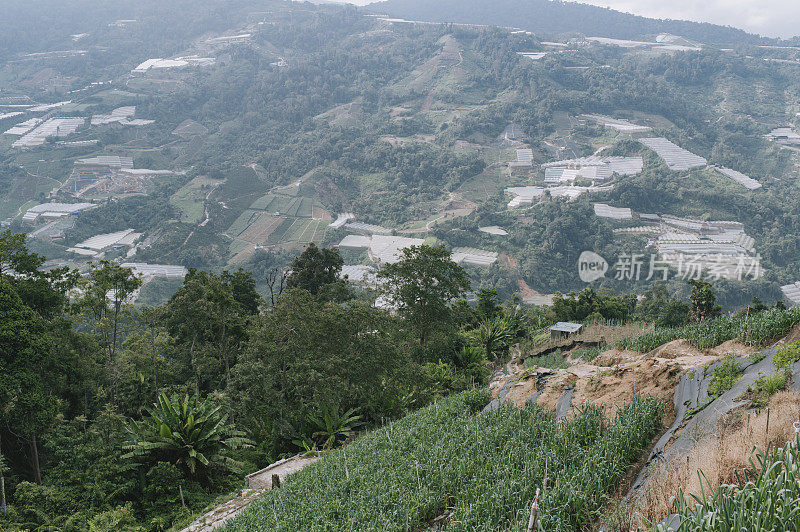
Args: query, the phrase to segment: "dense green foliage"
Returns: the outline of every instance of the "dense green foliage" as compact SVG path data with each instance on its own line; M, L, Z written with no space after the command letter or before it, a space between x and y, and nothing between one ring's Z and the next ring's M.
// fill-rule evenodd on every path
M425 246L412 250L396 266L398 287L419 278L417 270L440 275L438 285L417 285L412 294L428 302L412 312L428 312L425 325L436 336L421 350L413 317L374 307L371 293L354 294L337 278L342 259L336 251L311 247L295 261L292 286L276 295L275 304L267 311L250 274L241 270L218 273L191 269L181 285L163 306L134 308L127 299L142 283L130 270L103 260L82 278L64 269L39 272L43 259L27 250L23 236L5 232L0 237L0 315L1 381L0 446L10 507L0 518L3 526L51 526L82 530L96 526L117 526L154 531L167 528L241 483L241 474L300 451L335 448L350 438L361 425L376 426L451 393L484 383L487 376L485 352L474 346L480 317L504 324L502 339L490 341L492 356L503 356L524 331L518 314L487 300L479 312L452 299L470 287L468 277L443 249Z
M560 424L536 407L521 410L509 407L474 415L489 400L484 391L470 391L441 401L359 438L356 442L330 454L291 478L280 490L271 491L230 524L225 530L405 530L421 528L441 514L450 514L448 530L521 530L526 526L536 487L542 488L540 530L574 530L591 523L608 499L609 493L660 426L662 404L652 399L638 398L610 421L596 408L585 409L572 420Z
M14 148L12 135L0 135L0 220L13 230L0 235L0 445L9 509L0 516L0 528L164 530L180 524L219 495L241 487L241 474L300 451L337 447L355 434L486 381L492 363L501 363L515 347L545 344L555 320L653 322L656 330L622 344L644 350L684 335L700 347L735 338L759 346L798 322L797 311L764 308L781 298L780 285L800 280L800 207L796 153L765 139L771 125L796 120L800 73L777 49L749 46L763 41L730 28L643 19L596 8L557 2L431 3L421 8L466 17L513 16L511 24L545 29L566 45L556 52L533 35L501 28L388 23L353 7L269 0L116 0L7 0L0 5L0 105L71 104L0 120L0 133L24 119L105 114L121 106L136 106L136 117L155 121L147 126L85 124L70 136L29 149ZM767 274L756 282L719 281L690 287L677 278L658 286L606 277L588 287L577 277L576 262L584 250L609 258L645 249L645 237L621 238L613 231L639 222L612 222L593 214L597 200L647 213L743 221ZM613 178L613 190L595 191L573 201L554 198L511 211L503 188L537 183L542 175L510 176L506 164L517 144L503 137L512 122L534 153L534 167L555 158L607 154L644 156L641 175ZM381 273L382 286L354 288L338 278L343 265L369 262L367 251L329 249L350 231L327 226L340 212L400 234L430 238ZM735 187L709 170L677 174L628 136L574 120L591 111L639 121L717 164L741 170L765 185L753 193ZM170 170L175 173L127 181L120 191L81 191L66 185L77 159L106 155L132 156L135 168ZM645 38L665 30L709 43L733 42L729 50L656 53L572 41L574 31ZM594 499L584 501L553 488L555 527L587 523L618 470L575 473ZM49 221L22 219L27 208L46 201L93 201L97 207L63 219L64 237L40 232ZM134 249L114 245L97 261L67 250L93 235L130 229L142 234ZM124 261L182 265L190 269L186 278L143 282L119 264ZM213 65L130 73L145 59L195 56L213 57ZM453 247L476 247L500 254L490 267L456 266L449 258ZM538 413L526 412L514 420L495 414L500 434L533 424L549 438L558 430ZM505 508L495 524L515 522L527 501L516 501L517 485L503 484L517 506ZM532 291L561 294L550 309L521 307ZM427 515L448 507L450 493L439 493ZM557 351L539 363L560 368L565 358ZM508 229L505 237L478 231L489 224ZM619 458L608 430L598 440ZM727 311L748 306L738 315L717 317L719 304ZM578 458L568 453L562 459L569 475ZM550 51L537 62L517 52ZM251 36L224 43L213 38L246 33ZM606 427L593 412L581 422ZM591 455L593 442L579 447Z

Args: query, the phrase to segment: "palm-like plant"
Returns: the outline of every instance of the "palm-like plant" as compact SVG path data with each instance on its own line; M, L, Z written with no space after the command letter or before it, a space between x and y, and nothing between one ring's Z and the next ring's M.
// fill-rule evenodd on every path
M308 415L308 420L315 430L312 435L312 438L321 445L324 450L329 450L337 446L340 441L344 441L353 434L355 428L361 425L361 416L355 415L355 409L351 409L340 415L337 407L330 405L322 405L320 416L312 415Z
M510 346L514 338L515 332L513 325L508 318L497 317L492 319L486 320L476 329L468 332L467 334L471 341L483 350L487 360L491 360L504 354Z
M194 477L205 477L211 469L236 472L241 471L241 464L227 455L230 450L251 447L252 443L243 433L227 423L227 416L221 412L221 407L208 400L196 401L185 395L182 399L176 395L170 397L162 393L157 404L147 410L149 416L140 421L132 421L127 424L130 442L125 448L127 452L123 457L146 463L162 461L171 463L182 468Z

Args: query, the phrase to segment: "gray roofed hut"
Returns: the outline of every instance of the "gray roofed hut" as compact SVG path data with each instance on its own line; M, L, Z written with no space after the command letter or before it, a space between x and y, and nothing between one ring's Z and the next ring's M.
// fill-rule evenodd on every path
M578 333L582 327L582 324L567 322L557 322L554 326L550 327L551 337L552 340L556 340L570 337Z

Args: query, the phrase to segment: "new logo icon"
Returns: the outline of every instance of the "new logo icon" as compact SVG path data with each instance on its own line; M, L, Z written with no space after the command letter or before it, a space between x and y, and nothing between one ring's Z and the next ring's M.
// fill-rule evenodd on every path
M605 274L609 268L608 262L601 256L591 251L584 251L580 256L578 261L579 275L581 280L587 283L590 283L605 276Z

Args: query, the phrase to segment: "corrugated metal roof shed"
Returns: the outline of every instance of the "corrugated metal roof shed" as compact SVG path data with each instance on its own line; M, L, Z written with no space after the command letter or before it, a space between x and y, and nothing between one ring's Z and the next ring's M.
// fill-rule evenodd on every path
M572 334L577 332L582 328L582 324L575 323L571 322L559 322L552 326L551 326L549 330L552 331L568 333Z

